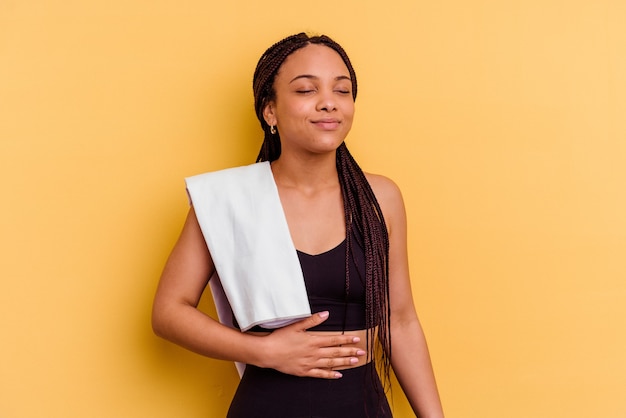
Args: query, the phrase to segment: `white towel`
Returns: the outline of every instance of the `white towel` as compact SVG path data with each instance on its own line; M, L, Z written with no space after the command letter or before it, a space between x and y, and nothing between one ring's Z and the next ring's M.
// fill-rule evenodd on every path
M219 277L210 278L211 288L221 322L231 324L231 309L240 327L243 332L260 324L265 328L278 328L311 315L303 274L289 231L269 162L263 162L194 176L186 179L187 189L202 231Z

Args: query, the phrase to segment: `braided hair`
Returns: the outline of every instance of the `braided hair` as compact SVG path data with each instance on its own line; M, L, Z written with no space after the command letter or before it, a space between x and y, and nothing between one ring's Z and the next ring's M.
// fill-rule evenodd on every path
M363 172L343 142L338 148L336 154L336 165L343 198L346 227L346 294L349 290L349 263L352 259L352 251L353 239L362 240L359 244L364 248L366 269L365 274L366 298L367 347L375 339L374 331L378 328L378 337L382 351L375 346L375 352L368 354L368 359L374 357L381 367L385 389L389 387L391 347L388 267L389 245L387 229L382 212L375 196ZM274 44L261 57L254 72L253 85L255 111L264 132L264 139L256 162L277 160L281 154L280 135L264 120L263 113L266 106L275 99L274 80L285 59L294 52L310 44L328 46L340 55L348 70L352 84L352 97L356 100L357 88L356 74L346 53L341 46L327 36L310 36L304 33L299 33L288 37Z

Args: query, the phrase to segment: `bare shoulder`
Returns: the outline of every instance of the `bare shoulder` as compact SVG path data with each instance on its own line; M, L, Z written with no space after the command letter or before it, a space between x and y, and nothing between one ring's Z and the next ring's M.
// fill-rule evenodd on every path
M387 177L382 175L368 173L364 173L377 199L389 228L397 222L405 223L405 210L402 195L400 189L394 181Z
M368 173L364 173L376 197L380 204L385 206L390 205L402 204L402 195L400 190L396 183L391 179L383 175Z

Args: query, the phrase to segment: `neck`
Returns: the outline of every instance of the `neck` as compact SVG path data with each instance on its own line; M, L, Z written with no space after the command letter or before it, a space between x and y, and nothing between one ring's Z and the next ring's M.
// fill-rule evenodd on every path
M282 155L272 163L272 170L276 183L282 186L313 190L338 185L338 178L336 166L336 152L326 154L305 157L301 156L296 157L292 156Z

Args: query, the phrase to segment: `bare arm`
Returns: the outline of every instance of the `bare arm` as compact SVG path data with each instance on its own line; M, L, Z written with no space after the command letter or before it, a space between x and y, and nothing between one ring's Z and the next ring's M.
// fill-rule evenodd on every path
M308 334L306 330L326 320L325 314L317 314L265 336L248 335L225 326L197 309L200 298L215 268L192 207L180 236L166 264L159 283L153 305L152 326L157 335L197 353L214 358L241 362L276 369L288 374L325 378L339 378L341 374L329 368L350 365L359 354L356 348L338 346L355 342L352 336L320 336Z
M422 418L439 418L444 417L426 342L414 305L409 276L407 248L407 232L405 208L400 191L392 181L383 177L369 175L368 179L374 190L383 211L389 232L390 246L389 265L392 347L392 368L415 414Z

